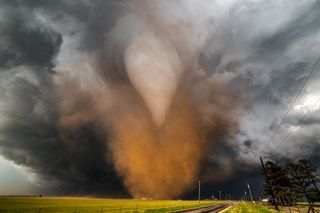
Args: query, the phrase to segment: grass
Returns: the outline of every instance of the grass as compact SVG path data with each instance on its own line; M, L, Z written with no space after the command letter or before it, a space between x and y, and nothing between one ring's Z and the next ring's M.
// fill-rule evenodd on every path
M244 201L240 202L237 202L237 203L221 212L222 213L276 213L274 212L280 213L284 213L288 212L295 213L307 212L308 210L308 205L305 204L307 203L302 203L304 204L303 206L301 202L300 205L290 206L279 206L280 211L276 211L273 206L267 206L259 204L254 204L247 202L242 202ZM320 208L319 207L315 207L316 210L320 212Z
M308 212L308 209L309 207L307 203L299 203L298 205L292 206L288 207L290 206L284 206L286 207L280 206L281 212L289 212L293 213ZM316 211L320 212L320 207L316 206L317 207L314 207Z
M243 202L239 202L237 203L223 211L221 212L226 213L270 213L279 212L272 209L259 204L255 204Z
M222 201L201 201L200 204L196 201L168 200L144 200L122 199L106 199L90 198L68 197L0 197L0 213L39 213L69 212L70 213L99 213L103 212L114 213L123 212L121 213L130 212L162 213L177 210L188 209L197 207L225 203Z

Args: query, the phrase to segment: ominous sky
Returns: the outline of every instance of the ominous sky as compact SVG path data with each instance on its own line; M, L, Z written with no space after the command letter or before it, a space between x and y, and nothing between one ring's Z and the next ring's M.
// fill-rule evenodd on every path
M177 167L185 180L171 197L184 196L192 199L198 178L204 182L204 196L216 195L219 189L240 197L248 181L252 184L255 195L258 199L262 178L259 166L259 155L269 159L289 159L310 158L320 167L320 64L316 64L320 53L320 2L316 0L202 0L151 1L143 0L122 1L110 0L56 0L0 0L0 194L32 194L97 195L119 197L154 195L152 185L167 179L151 181L149 189L139 188L140 180L145 171L150 172L154 168L140 172L139 167L148 168L145 161L152 158L158 166L168 159L180 163ZM148 148L143 140L152 141L154 136L160 145L168 138L185 137L191 145L182 145L193 150L184 149L175 141L172 146L174 153L159 145ZM160 152L161 158L136 157ZM183 167L179 166L182 162L194 172L188 176ZM136 168L129 164L130 159L137 159ZM150 128L151 133L141 135L145 128ZM183 131L187 136L175 135L176 131ZM161 125L172 130L159 130ZM141 141L129 144L133 139ZM126 143L114 141L123 139ZM152 134L162 134L164 138ZM286 114L291 105L293 109Z

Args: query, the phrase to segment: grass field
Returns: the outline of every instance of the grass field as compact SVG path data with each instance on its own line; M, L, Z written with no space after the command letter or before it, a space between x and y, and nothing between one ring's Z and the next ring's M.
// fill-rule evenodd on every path
M298 205L292 206L288 207L290 206L283 207L283 206L278 207L281 209L281 212L288 212L295 213L308 212L309 207L307 203L298 203ZM316 207L315 205L315 210L318 212L320 212L320 208L318 203Z
M106 212L110 213L127 212L141 212L152 213L169 212L171 211L185 209L208 205L225 203L222 201L201 201L200 204L196 201L167 200L144 200L122 199L108 199L86 198L62 197L0 197L0 213L15 213L55 213L59 212L64 213L97 213Z
M235 204L222 212L225 213L270 213L279 212L272 209L259 204L256 204L254 205L250 203L243 202L239 202Z
M266 206L261 204L257 204L253 205L252 203L246 202L237 202L237 203L221 212L222 213L276 213L274 212L281 213L279 212L284 213L288 212L293 213L303 213L308 211L308 206L304 203L299 205L291 206L279 206L280 211L276 211L273 206ZM320 212L320 208L319 207L315 207L315 209L319 212Z

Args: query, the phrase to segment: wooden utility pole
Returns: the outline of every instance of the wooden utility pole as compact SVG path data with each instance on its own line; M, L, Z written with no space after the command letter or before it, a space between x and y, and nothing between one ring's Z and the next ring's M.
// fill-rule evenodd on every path
M274 194L272 188L269 178L267 174L267 171L266 171L264 163L261 157L260 158L259 156L260 160L262 166L263 172L266 178L267 182L268 185L270 190L270 194L271 194L274 205L277 211L278 210L279 210L278 206L276 202Z
M200 202L201 190L200 186L201 188L200 184L200 180L199 179L198 186L198 201L200 205Z
M250 187L249 183L247 184L248 188L250 197L252 203L253 203L253 199Z

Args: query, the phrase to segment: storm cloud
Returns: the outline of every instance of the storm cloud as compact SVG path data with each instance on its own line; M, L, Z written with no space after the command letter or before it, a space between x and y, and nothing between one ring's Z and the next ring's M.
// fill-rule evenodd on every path
M213 188L227 179L236 186L239 182L233 178L237 173L246 180L251 174L259 179L257 168L259 155L275 159L304 157L318 159L319 139L319 107L310 108L319 97L319 64L292 110L280 127L279 123L319 56L320 26L320 3L315 0L306 0L295 2L289 0L267 1L242 0L238 1L205 1L197 6L196 1L155 2L147 4L143 1L105 1L101 0L87 1L9 1L1 0L0 5L0 109L1 113L0 130L0 150L2 156L16 164L24 167L37 176L36 183L44 187L43 192L50 194L70 194L128 196L130 191L119 173L119 167L115 169L111 143L115 136L108 110L113 107L125 113L132 112L140 113L134 109L141 101L132 100L132 81L126 72L127 61L121 59L130 40L145 32L144 26L152 27L155 32L160 29L159 34L166 34L176 46L183 65L188 64L184 80L193 97L197 97L202 104L212 97L219 97L219 90L228 87L228 100L232 106L225 105L218 101L218 107L227 107L228 112L237 114L229 125L231 130L225 132L218 142L213 140L208 144L217 144L201 161L197 177ZM283 144L276 150L272 150L291 130L309 109L310 114ZM139 25L127 14L139 12L142 18L148 18L145 25ZM168 20L172 16L181 20L182 30ZM198 88L192 85L203 80L209 85ZM161 124L160 114L151 113L145 117L156 116L157 122ZM103 97L98 91L117 91ZM209 128L208 138L215 133L215 129ZM124 103L110 106L114 99ZM278 132L270 143L269 140L277 128ZM193 193L191 187L183 193ZM148 106L155 103L144 100ZM219 121L223 122L223 117L215 117ZM114 85L130 85L119 88ZM107 116L102 122L101 115ZM216 87L216 82L224 85ZM207 107L217 107L208 103ZM189 66L190 61L196 65ZM120 168L120 173L126 166Z

